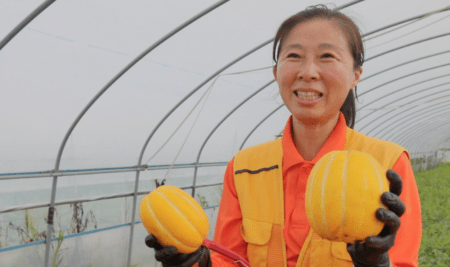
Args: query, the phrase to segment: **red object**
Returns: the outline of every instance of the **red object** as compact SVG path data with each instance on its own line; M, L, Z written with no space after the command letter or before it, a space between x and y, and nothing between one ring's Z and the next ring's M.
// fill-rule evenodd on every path
M235 252L231 250L226 247L219 244L213 241L207 239L203 242L203 246L229 258L234 260L234 262L239 264L240 266L244 267L248 267L250 266L247 260Z

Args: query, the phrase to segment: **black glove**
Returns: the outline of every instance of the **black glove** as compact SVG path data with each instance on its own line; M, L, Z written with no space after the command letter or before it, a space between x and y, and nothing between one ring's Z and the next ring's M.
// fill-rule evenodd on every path
M148 235L145 239L145 242L147 246L155 250L155 259L161 262L164 267L190 267L198 262L200 267L211 267L211 262L209 250L205 247L201 246L195 251L193 253L187 254L179 253L175 247L171 246L163 246L157 242L156 238L152 235Z
M353 261L355 267L365 267L369 266L378 267L389 267L390 263L388 251L394 244L395 237L400 225L400 221L399 217L402 216L405 210L405 205L402 200L398 197L402 191L402 179L396 172L391 169L387 171L386 176L390 183L390 192L386 192L382 194L381 199L382 203L390 210L379 208L376 213L376 218L386 224L379 235L366 238L365 243L357 242L354 244L347 244L347 249Z

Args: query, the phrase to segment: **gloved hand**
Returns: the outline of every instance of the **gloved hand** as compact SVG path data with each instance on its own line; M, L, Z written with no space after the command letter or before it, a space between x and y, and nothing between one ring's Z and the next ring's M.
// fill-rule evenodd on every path
M145 242L148 247L155 249L155 259L161 262L164 267L190 267L198 262L200 267L211 267L211 263L210 254L208 249L202 246L192 253L188 254L179 253L175 247L171 246L163 246L157 242L156 238L152 235L148 235L145 239Z
M381 199L382 203L390 210L379 208L376 213L376 218L386 224L379 235L367 237L364 243L358 242L355 244L347 244L347 249L353 261L354 267L365 267L369 266L378 267L389 267L390 263L388 251L394 244L395 237L400 225L400 221L399 217L402 216L405 210L405 205L402 200L398 197L402 191L402 180L398 173L391 169L387 171L386 176L390 183L390 192L386 192L382 194Z

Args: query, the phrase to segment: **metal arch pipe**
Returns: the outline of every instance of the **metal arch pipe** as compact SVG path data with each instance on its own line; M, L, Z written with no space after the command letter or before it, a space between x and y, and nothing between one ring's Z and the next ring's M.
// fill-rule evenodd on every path
M448 53L450 52L450 50L446 50L446 51L439 52L437 53L422 57L412 60L396 65L383 70L368 76L360 80L359 84L360 83L366 80L383 73L396 68L424 59L439 55L443 54Z
M198 86L187 95L170 110L157 125L152 131L152 132L146 141L141 152L142 156L145 151L145 149L151 139L156 131L158 130L161 125L171 114L176 109L186 100L194 93L198 90L204 85L222 72L226 69L233 65L247 56L263 47L273 41L274 41L274 38L271 38L252 49L246 53L237 58L217 71ZM353 5L366 0L356 0L336 8L336 10L339 10L352 5ZM138 166L142 163L139 161ZM394 24L390 27L395 26ZM377 31L372 32L376 33Z
M422 93L426 91L434 89L441 86L449 84L450 82L445 82L447 83L444 83L430 87L424 89L413 93L404 98L400 99L403 100L407 98L415 95L418 94ZM394 103L400 100L398 99L393 101L392 101L379 108L380 109L381 109L390 105ZM374 110L367 115L362 118L364 118L376 112L378 110ZM376 118L375 120L371 121L371 123L377 120ZM381 129L377 134L382 131ZM404 105L411 104L409 103L408 103ZM364 127L360 129L364 129ZM369 124L366 125L370 125L370 122ZM369 133L371 132L370 130ZM390 95L389 93L388 95ZM431 95L433 95L432 93Z
M448 112L448 109L442 110L441 111L441 112L436 113L431 113L435 110L429 110L425 113L421 113L420 119L420 121L418 117L417 120L412 123L400 133L395 133L397 134L396 139L393 139L392 142L400 144L404 143L406 145L405 146L410 144L406 143L405 142L405 135L403 135L403 133L407 133L413 130L418 127L418 125L422 124L426 122L423 118L431 114L430 113L434 114L433 115L439 116L444 114L445 116L445 112ZM415 114L413 113L409 116L413 116L412 120L413 119ZM416 112L420 112L419 110Z
M406 44L407 45L400 46L387 51L381 53L367 59L366 61L372 60L373 59L401 49L417 44L435 39L443 37L450 35L450 32L442 34L433 36L428 38L422 39L418 41Z
M385 140L392 140L390 141L395 142L396 138L400 135L399 133L394 131L394 129L404 126L402 129L405 130L406 125L404 124L409 123L410 119L408 119L412 116L416 116L417 111L421 114L417 117L415 117L416 120L424 118L427 114L428 116L430 112L435 112L440 109L443 105L447 105L448 107L448 103L444 102L441 102L441 103L418 110L414 111L414 112L409 114L385 127L384 127L383 131L385 129L389 129L390 131L389 130L390 135L387 137L383 137L388 133L384 133L382 136L374 135L372 136L377 136L377 138ZM393 125L395 125L393 128L388 128ZM395 123L397 122L401 121L400 122L402 123Z
M55 173L59 170L60 161L66 144L69 137L78 123L84 115L100 96L125 73L145 56L165 41L178 32L206 14L230 0L223 0L216 3L194 16L164 36L144 51L133 60L106 84L94 97L80 113L72 124L64 137L59 149L55 165ZM49 258L52 226L53 224L54 206L56 191L57 179L58 175L53 177L51 198L47 222L46 250L45 251L45 266L49 266ZM128 266L130 266L131 254L129 249L128 259ZM129 248L131 250L132 233L130 239L130 244ZM135 225L131 224L131 229L133 229ZM134 211L131 217L134 217Z
M450 65L450 63L446 63L448 64L445 64L437 66L430 68L425 69L412 73L408 74L390 81L383 84L372 89L371 90L375 89L392 82L400 80L407 77L422 73L423 72L438 68L443 67ZM377 111L372 111L372 112L368 114L357 120L357 122L359 122L368 116L372 114ZM371 121L371 122L363 126L360 130L362 130L366 128L369 125L374 122L374 121ZM395 100L394 102L390 102L390 104L396 102ZM378 117L375 121L377 120L379 119ZM384 107L387 105L383 106Z
M435 113L443 110L447 110L446 108L442 109L442 106L446 107L449 104L445 101L444 101L434 105L431 105L422 109L416 110L411 113L406 115L403 117L398 119L385 127L383 128L391 130L389 131L390 135L386 137L384 136L388 134L387 131L380 136L377 135L382 131L380 131L375 135L372 136L378 136L377 138L383 139L386 140L390 140L394 143L399 133L395 133L393 130L397 128L401 127L402 130L405 130L407 126L406 124L412 119L409 117L413 117L416 121L424 118L432 112L436 112ZM393 125L395 125L391 128L388 128L392 126ZM401 123L395 123L398 122L401 121ZM410 108L406 111L411 110ZM420 112L419 116L417 113Z
M143 52L146 54L152 50L157 46L173 35L179 31L192 23L215 9L229 1L230 0L222 0L212 5L199 13L187 21L171 32L165 36L159 41L154 45L152 47L147 53L147 51ZM135 218L136 205L137 199L138 184L140 171L138 170L136 173L135 186L133 198L133 204L131 218L131 222L134 222ZM132 245L134 230L134 224L132 223L130 227L130 236L128 249L128 253L127 266L130 267L131 263ZM143 151L142 152L139 161L138 166L140 166L142 161Z
M351 2L350 2L342 5L336 8L338 10L351 6L360 2L364 1L366 0L356 0Z
M197 165L199 161L200 161L200 157L203 150L203 149L210 138L213 134L226 119L230 116L239 108L256 95L264 89L268 87L270 85L276 81L273 79L261 87L241 102L228 113L212 130L208 135L202 144L198 153L197 158L195 164ZM192 189L192 193L191 194L193 198L195 195L195 190L196 182L198 167L196 166L194 169L194 176Z
M423 69L419 71L410 73L408 74L395 79L394 79L382 84L368 90L360 94L360 96L364 95L370 92L383 86L399 80L407 77L412 76L416 74L430 70L431 70L449 65L450 65L450 63L446 63L448 64L443 64L439 65L429 68Z
M357 111L363 110L366 107L383 99L389 96L397 93L404 90L417 85L430 81L445 77L450 76L450 72L449 74L442 75L418 82L407 86L394 91L381 97L374 100L359 108L358 107Z
M239 149L239 150L243 150L242 149L244 145L248 139L259 126L277 111L282 107L286 105L285 104L281 104L271 112L264 118L251 130L242 143Z
M424 124L423 126L419 127L417 127L406 134L402 140L403 142L404 143L409 145L411 142L411 141L424 136L420 135L425 131L430 131L430 128L442 122L437 121L439 122L436 122L428 124Z
M443 122L441 121L432 121L430 122L421 124L423 125L421 126L417 126L416 124L416 127L412 129L403 136L400 143L402 143L409 146L412 145L411 140L412 139L414 138L414 134L424 128L426 128L426 130L430 131L431 127L430 129L431 126L440 125L438 124ZM448 121L450 122L450 118ZM412 128L411 126L410 128Z
M35 18L47 8L54 2L57 0L47 0L42 3L35 9L26 17L12 30L0 41L0 50L7 44L27 25Z
M430 143L428 143L424 142L415 149L415 151L420 151L424 149L428 150L429 151L437 151L441 143L444 142L447 137L447 135L441 135L441 137L440 138L432 139L434 140Z
M197 159L194 164L198 164L199 161L200 163L200 157L202 154L203 149L208 141L214 133L225 120L229 117L237 110L249 100L273 83L276 81L272 80L267 83L250 95L235 107L226 115L222 119L212 130L208 135L203 143L200 148L197 155ZM194 181L192 185L192 192L191 194L193 198L195 195L195 188L197 181L197 172L198 168L196 165L194 168Z
M87 110L108 88L130 68L146 54L155 48L153 46L141 54L122 71L111 80L94 98L87 106L77 118L70 128L63 141L59 151L56 165L58 165L58 168L54 168L56 172L59 167L59 162L64 148L68 138L76 125ZM409 19L396 23L389 25L364 35L362 36L367 36L377 32L397 25L408 21L416 19L418 17L414 17ZM55 193L57 176L54 176L52 187L52 199L50 203L54 203L54 197ZM46 256L45 265L48 266L48 260L49 246L50 240L46 240ZM154 133L152 133L145 144L139 160L139 167L142 161L142 156L149 141ZM49 218L53 216L53 205L51 204L49 210ZM349 4L342 6L346 7L357 3L362 1L354 1ZM229 0L225 0L218 3L214 8L228 1ZM131 252L128 253L129 258L128 267L130 264L131 257L130 259ZM139 171L137 171L137 175L136 179L138 182L139 176ZM133 206L134 206L132 215L134 218L135 202ZM48 226L47 232L51 231L50 224ZM130 234L130 244L131 244L132 234ZM272 37L267 43L273 41ZM131 245L129 247L129 251L131 251ZM175 31L181 30L181 27ZM133 229L133 225L132 223L131 229ZM136 200L136 195L133 199ZM159 124L158 126L155 128L159 128ZM163 39L168 36L166 35Z
M415 145L412 147L407 147L408 150L412 151L412 153L416 153L422 149L420 148L425 146L425 141L420 140L425 137L421 134L424 132L429 130L427 125L424 130L424 128L419 128L422 130L420 131L415 131L415 134L410 136L409 135L409 139L415 142ZM428 138L428 136L424 136L427 138Z
M383 30L411 21L417 19L419 19L428 15L436 11L431 11L433 12L428 12L421 15L418 15L404 20L400 21L394 23L380 28L373 31L367 33L366 35L370 35ZM450 8L447 8L437 12L436 14L450 10Z
M384 123L391 120L399 115L401 113L391 116L393 117L388 118L382 122L380 123L371 130L365 134L369 135L374 129L379 129L380 126ZM433 100L426 101L429 102L441 99L442 97L441 95L440 97L432 99ZM440 93L444 92L445 90L444 91L440 91L432 94L428 96L431 96ZM385 113L378 117L377 118L377 119L385 116L390 113ZM417 99L408 103L409 104L410 104L418 101L422 99ZM402 112L405 112L410 110L416 107L417 106L414 106ZM446 96L450 96L450 95L444 95Z
M429 138L429 136L426 136L422 135L424 132L429 131L429 127L434 126L438 123L434 123L433 125L426 125L415 131L415 135L410 135L408 139L409 144L410 143L415 142L417 143L421 138ZM412 147L412 151L415 151L412 153L414 153L420 150L423 146L422 144L420 147L415 146L417 147L416 148ZM445 125L448 127L448 125L450 122L449 120ZM442 126L441 128L443 128Z

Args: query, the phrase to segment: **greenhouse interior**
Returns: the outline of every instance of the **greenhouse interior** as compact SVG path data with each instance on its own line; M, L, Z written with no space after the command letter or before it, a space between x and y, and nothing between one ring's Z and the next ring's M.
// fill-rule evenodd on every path
M446 0L423 1L419 0L337 0L322 2L316 0L244 1L126 1L23 0L19 1L0 1L0 132L0 266L158 266L153 251L143 244L147 233L139 216L139 202L162 182L179 187L194 197L206 212L210 225L208 240L213 238L226 165L238 151L280 137L290 113L283 103L273 75L272 45L277 29L286 18L312 5L323 4L338 9L355 21L363 34L365 57L361 79L357 87L357 112L355 130L367 135L399 144L409 151L414 171L425 170L450 159L450 2Z

